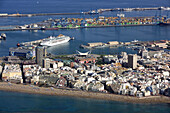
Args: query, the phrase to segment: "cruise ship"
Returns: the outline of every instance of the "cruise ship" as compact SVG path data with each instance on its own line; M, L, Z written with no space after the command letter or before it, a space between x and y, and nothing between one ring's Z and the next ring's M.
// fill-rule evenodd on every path
M57 45L68 42L71 38L68 36L62 35L60 35L56 37L52 36L49 37L44 40L40 43L40 45L45 46L53 46Z

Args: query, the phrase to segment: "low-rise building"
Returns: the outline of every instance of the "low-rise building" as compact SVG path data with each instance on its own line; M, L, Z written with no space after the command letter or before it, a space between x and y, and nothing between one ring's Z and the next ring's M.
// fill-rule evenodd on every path
M117 41L109 41L108 44L111 45L118 45L120 43Z
M95 43L88 43L89 48L90 47L101 46L104 44L101 42L97 42Z
M17 81L21 82L22 78L22 74L21 69L19 64L5 64L5 65L2 75L2 80L5 81Z

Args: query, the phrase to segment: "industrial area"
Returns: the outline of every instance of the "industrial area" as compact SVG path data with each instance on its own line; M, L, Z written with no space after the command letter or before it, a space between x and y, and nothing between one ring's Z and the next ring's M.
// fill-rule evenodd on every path
M153 7L149 8L120 8L106 9L102 9L92 10L87 12L75 13L54 13L30 14L18 14L20 13L14 14L0 14L0 17L19 17L27 16L29 17L34 16L38 16L61 15L96 15L90 18L89 17L75 18L64 17L52 19L53 18L50 18L41 22L28 24L22 25L2 26L0 26L0 31L11 31L30 30L49 30L68 29L88 28L107 27L115 27L124 26L122 27L129 26L137 26L156 25L170 25L170 19L168 16L168 12L167 15L161 15L160 13L158 17L157 13L155 16L145 17L125 17L125 14L123 14L123 11L134 11L153 10L170 10L170 7ZM107 12L105 11L118 11L116 16L112 17L107 17L99 15L100 14L103 12Z
M136 26L161 25L170 25L170 19L166 16L162 16L144 17L125 17L125 15L123 14L117 14L117 17L108 17L100 16L96 18L67 18L53 19L51 18L47 20L45 20L41 22L31 24L27 25L19 26L18 25L7 27L9 26L4 27L0 27L0 31L9 31L26 30L50 30L67 29L72 29L85 28L89 28L106 27L115 27L124 26L122 27L131 26Z

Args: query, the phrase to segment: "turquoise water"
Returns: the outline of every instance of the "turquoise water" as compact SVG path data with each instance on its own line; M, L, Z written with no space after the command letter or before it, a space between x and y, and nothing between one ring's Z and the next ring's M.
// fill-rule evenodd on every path
M59 96L48 96L33 94L18 93L12 92L6 92L0 91L0 98L1 96L0 103L0 113L9 113L13 112L20 113L69 113L118 113L165 113L169 113L170 109L170 105L168 104L135 104L119 102L100 100L82 98L78 98Z

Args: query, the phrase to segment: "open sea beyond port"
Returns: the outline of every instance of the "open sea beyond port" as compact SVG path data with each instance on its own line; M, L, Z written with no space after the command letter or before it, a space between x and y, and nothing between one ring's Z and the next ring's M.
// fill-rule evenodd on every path
M59 96L48 96L36 94L28 94L24 93L10 92L0 91L0 113L12 113L10 112L29 113L35 112L38 113L69 113L67 112L76 113L113 113L111 112L120 113L169 113L170 109L170 104L136 104L130 103L101 100L80 98ZM12 31L0 32L0 33L4 33L8 36L6 40L0 40L0 56L9 56L9 48L16 47L16 43L27 42L42 39L52 35L56 36L62 34L72 37L76 39L71 41L60 46L49 47L47 51L56 55L63 54L74 54L78 50L84 52L89 50L78 48L82 44L86 44L90 42L101 42L105 43L109 41L119 41L126 42L134 40L144 41L159 40L170 40L170 26L136 26L132 27L114 27L102 28L80 29L62 29L54 31ZM4 13L13 14L18 12L23 14L38 13L59 13L80 12L84 11L88 11L93 9L108 8L114 8L121 7L119 8L134 7L158 7L162 6L169 7L170 5L170 0L164 0L125 0L72 0L70 3L70 0L49 0L51 1L43 0L0 0L0 13ZM53 15L49 16L45 16L23 17L4 17L0 18L0 26L17 25L21 25L39 22L45 20L49 18L72 17L83 17L84 15ZM160 11L154 10L152 11L139 11L123 12L126 17L145 16L165 15L170 14L168 11ZM122 47L116 48L108 48L99 48L91 51L94 54L115 54L124 51L128 53L135 53L137 52L127 48ZM101 16L116 16L118 12L104 12ZM88 17L96 17L96 15L85 15Z
M1 99L0 108L0 112L3 113L19 112L22 113L34 112L39 113L69 113L67 112L76 113L83 113L81 112L88 113L112 113L116 112L123 113L160 113L160 112L164 113L168 113L169 109L169 104L137 104L118 102L110 101L81 98L70 97L58 96L50 96L29 94L13 92L8 92L0 91L0 96L4 98ZM6 105L8 102L8 106Z

